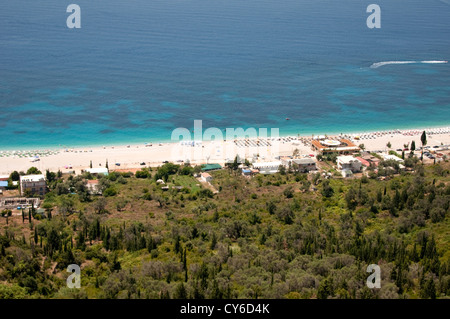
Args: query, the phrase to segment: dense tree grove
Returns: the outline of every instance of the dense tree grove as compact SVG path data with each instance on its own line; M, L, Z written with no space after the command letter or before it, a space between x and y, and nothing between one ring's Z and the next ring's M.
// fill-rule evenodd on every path
M412 172L391 172L384 181L373 178L354 179L330 178L288 170L280 174L247 178L236 173L237 167L212 172L215 192L192 177L197 170L187 165L168 164L156 169L145 168L135 174L114 172L98 178L99 195L92 193L87 186L87 180L95 178L88 173L78 176L66 176L46 171L50 191L45 198L43 215L31 209L29 218L4 218L0 219L0 298L317 298L445 298L450 296L450 243L449 232L450 180L448 163L425 166L415 160ZM80 289L66 287L67 267L70 263L80 265L82 272ZM368 264L378 264L381 268L381 289L371 289L366 286ZM393 162L380 164L380 170L389 167L398 170Z

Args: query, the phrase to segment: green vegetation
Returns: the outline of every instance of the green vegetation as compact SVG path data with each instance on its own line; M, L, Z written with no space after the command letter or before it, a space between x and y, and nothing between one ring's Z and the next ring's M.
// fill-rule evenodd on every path
M258 175L251 179L240 176L233 162L225 169L211 172L213 186L220 191L216 195L192 177L195 169L168 163L156 169L145 168L135 174L111 172L108 176L98 176L98 188L103 195L92 194L85 182L93 177L86 174L79 176L45 173L52 178L42 208L46 209L44 216L37 214L35 209L25 210L22 216L11 216L6 210L0 219L0 298L411 298L444 298L450 296L450 180L448 163L425 166L411 159L412 173L400 172L394 161L381 162L379 168L389 179L325 179L319 174L290 173L288 169L282 174ZM82 266L81 289L70 289L66 287L67 267L70 263ZM378 264L381 268L381 289L369 289L366 285L368 264ZM166 184L157 183L162 178Z

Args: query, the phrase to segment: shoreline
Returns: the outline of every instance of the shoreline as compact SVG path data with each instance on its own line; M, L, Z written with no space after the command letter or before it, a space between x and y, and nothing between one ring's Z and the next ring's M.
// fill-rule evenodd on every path
M163 139L155 139L151 137L147 139L138 138L127 141L105 142L103 143L63 145L61 144L57 145L29 146L5 147L0 146L0 153L19 151L33 152L44 151L60 151L66 149L93 149L107 147L118 147L130 145L131 147L140 146L147 144L166 144L179 143L179 141L175 141ZM320 133L306 133L296 134L292 132L278 135L280 138L295 137L308 137L321 135L336 136L341 134L346 135L352 135L357 134L361 135L366 134L370 134L376 132L386 132L399 130L404 131L429 130L446 129L450 128L450 123L434 126L429 126L413 127L398 125L395 128L393 127L375 130L339 130L317 131ZM267 128L268 133L270 133L270 128ZM222 132L227 129L220 129Z
M43 172L47 169L54 171L60 170L64 172L74 171L78 173L90 166L92 160L92 167L105 167L107 161L110 170L137 169L148 166L154 167L162 165L165 160L179 164L188 161L193 164L218 163L222 165L228 160L232 160L237 154L242 158L254 158L257 153L260 161L272 161L278 156L292 155L294 150L298 149L300 155L313 154L310 144L311 139L320 135L290 135L286 136L259 138L239 138L229 141L206 141L194 143L194 146L179 142L160 142L149 144L140 143L118 144L99 146L85 146L69 148L58 148L45 152L45 150L21 151L0 151L0 175L9 174L13 171L25 171L30 167L34 166ZM403 149L404 145L415 141L417 150L421 145L420 136L425 129L429 146L450 144L450 126L407 129L396 129L367 132L363 131L339 134L327 134L327 138L336 139L342 137L350 138L357 145L364 144L367 151L388 151L386 144L391 143L391 150ZM39 161L30 162L35 153L39 156ZM141 165L142 161L146 165Z

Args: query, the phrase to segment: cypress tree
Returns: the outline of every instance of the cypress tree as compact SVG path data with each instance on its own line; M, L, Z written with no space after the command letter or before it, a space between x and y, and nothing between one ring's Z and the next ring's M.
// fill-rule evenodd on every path
M180 237L178 234L175 240L174 249L175 253L179 253L180 251Z
M217 242L217 237L214 231L212 237L211 242L210 249L213 250L215 249Z
M381 189L378 189L377 194L377 201L380 202L382 201L382 193Z
M150 254L151 252L155 247L154 246L153 240L151 235L149 235L147 241L147 249Z
M422 148L421 152L422 150L421 155L421 159L423 162L423 158L424 146L427 145L427 140L426 133L424 130L421 136Z

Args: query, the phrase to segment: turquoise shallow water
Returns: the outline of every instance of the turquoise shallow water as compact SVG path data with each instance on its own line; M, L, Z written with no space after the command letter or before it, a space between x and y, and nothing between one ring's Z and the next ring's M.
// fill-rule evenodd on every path
M172 130L178 127L193 129L194 119L203 119L203 127L279 128L282 135L290 134L333 133L450 125L450 64L420 64L386 65L376 68L369 68L373 63L388 61L450 60L450 5L442 1L377 1L382 9L382 29L372 31L365 26L367 2L357 0L334 1L290 0L281 1L269 0L190 0L78 1L82 11L82 29L70 31L65 25L67 5L55 0L42 2L19 0L3 6L0 15L0 149L114 144L169 141Z

